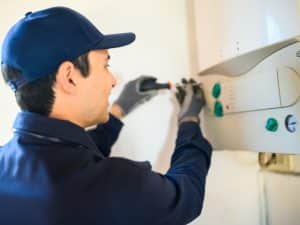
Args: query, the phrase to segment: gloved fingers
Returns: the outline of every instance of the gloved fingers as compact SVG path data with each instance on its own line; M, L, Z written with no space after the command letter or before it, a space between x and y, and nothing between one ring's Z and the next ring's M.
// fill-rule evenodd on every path
M143 98L147 96L150 96L151 98L157 95L158 94L158 90L152 90L142 91L140 90L140 86L138 83L136 86L136 91L138 95L143 97Z
M196 82L192 77L189 82L194 85L195 83L196 85Z
M185 90L183 86L177 84L176 87L178 93L179 91L180 95L181 93L185 93Z
M180 104L180 105L184 104L185 99L188 99L188 101L192 98L193 92L193 87L191 83L193 81L189 80L189 82L187 79L183 78L181 79L182 85L178 85L177 83L176 87L177 91L175 95L177 99Z
M143 95L150 95L148 94L152 95L150 96L155 95L159 92L156 90L151 89L149 90L143 90L143 85L147 85L146 86L150 84L154 84L156 82L157 78L152 76L145 75L141 75L136 81L136 90L138 94Z
M182 104L184 100L184 96L181 94L177 92L178 93L175 93L176 98L180 105L182 105Z
M184 87L177 84L176 87L177 91L176 91L175 95L180 105L183 103L186 93L184 88L182 88Z
M203 104L205 104L205 100L204 93L203 89L198 85L196 85L192 88L194 89L194 94L196 99L198 99L198 100L203 102Z
M192 101L192 99L205 103L204 94L203 90L202 89L198 83L193 79L192 78L188 80L184 78L182 79L181 80L182 84L181 85L177 84L176 87L177 90L175 94L176 98L181 106L190 104L190 101Z
M154 77L149 75L142 75L140 76L135 79L128 82L126 86L136 85L140 85L143 82L147 80L149 80L149 82L154 82L158 79Z
M183 85L186 85L188 83L187 79L183 78L182 77L181 81Z
M192 78L189 79L183 78L182 77L181 82L185 85L189 83L194 84L196 84L196 81Z
M156 78L146 78L143 80L139 80L136 84L136 91L139 96L146 101L150 100L150 99L158 94L158 90L152 89L143 91L141 90L141 86L145 81L148 82L153 82L153 84L156 80Z
M196 97L194 98L201 100L199 99L204 99L204 96L203 91L199 83L198 83L193 79L191 79L191 82L194 96Z
M193 94L192 85L190 83L186 83L184 88L185 94L183 101L181 105L181 114L185 114L189 109L192 103L193 99Z
M202 88L199 85L194 79L182 79L182 84L181 88L185 91L185 96L181 105L179 115L179 121L182 121L183 118L190 116L197 118L200 112L202 107L204 104L204 97Z
M185 86L186 97L187 96L192 96L193 94L193 85L191 83L187 83Z
M205 97L202 96L204 96L203 91L200 84L198 84L192 77L189 81L189 82L192 86L193 93L196 97L196 98L200 99Z
M202 90L200 86L198 84L194 84L193 86L192 84L193 91L195 95L197 95L201 94Z
M153 76L149 75L142 75L135 80L141 82L142 82L146 80L148 80L154 82L158 79L157 78Z
M199 86L198 85L195 87L195 91L196 95L199 95L203 96L204 94L204 93L203 89Z

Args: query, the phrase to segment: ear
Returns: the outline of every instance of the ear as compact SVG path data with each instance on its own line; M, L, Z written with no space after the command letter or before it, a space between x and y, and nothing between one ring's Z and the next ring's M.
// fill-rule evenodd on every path
M59 65L59 67L56 76L56 89L64 93L73 95L76 93L77 87L76 70L73 64L69 61L66 61Z

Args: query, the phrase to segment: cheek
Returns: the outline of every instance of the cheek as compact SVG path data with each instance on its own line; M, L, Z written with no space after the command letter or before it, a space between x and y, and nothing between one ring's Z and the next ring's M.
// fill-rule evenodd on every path
M102 89L105 93L109 95L111 90L113 86L112 75L108 72L106 72L102 79L98 82L102 83L100 84Z
M105 104L106 106L109 96L109 90L107 89L107 85L105 85L104 80L97 80L93 85L92 91L93 93L93 97L97 102L98 100L98 105L100 104L104 106Z
M103 98L108 98L109 96L113 85L112 80L112 75L107 71L101 71L103 72L99 72L96 74L92 74L90 75L95 75L91 81L90 83L90 87L95 95L95 96L99 96Z

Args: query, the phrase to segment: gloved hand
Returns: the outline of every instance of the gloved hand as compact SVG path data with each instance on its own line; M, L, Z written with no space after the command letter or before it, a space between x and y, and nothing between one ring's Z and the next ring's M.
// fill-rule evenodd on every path
M199 123L200 122L199 118L199 114L202 108L205 104L205 100L203 91L199 85L192 79L191 78L188 82L186 79L182 79L182 85L178 85L176 86L177 90L176 97L180 105L180 110L178 119L179 123L186 121L194 121Z
M120 106L123 112L124 117L126 115L139 105L149 100L157 94L159 92L156 90L144 91L140 91L140 88L143 82L149 80L156 81L156 78L151 76L145 76L143 75L138 78L127 83L124 88L119 97L114 103Z

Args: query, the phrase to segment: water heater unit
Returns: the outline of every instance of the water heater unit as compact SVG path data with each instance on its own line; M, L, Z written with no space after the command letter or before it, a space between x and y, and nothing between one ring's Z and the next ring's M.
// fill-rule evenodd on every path
M300 37L296 37L288 40L273 44L245 54L241 55L209 68L199 73L202 78L203 86L207 102L207 106L204 112L204 117L203 126L206 134L215 149L240 150L247 150L263 152L290 153L300 153L300 130L298 123L300 115Z

